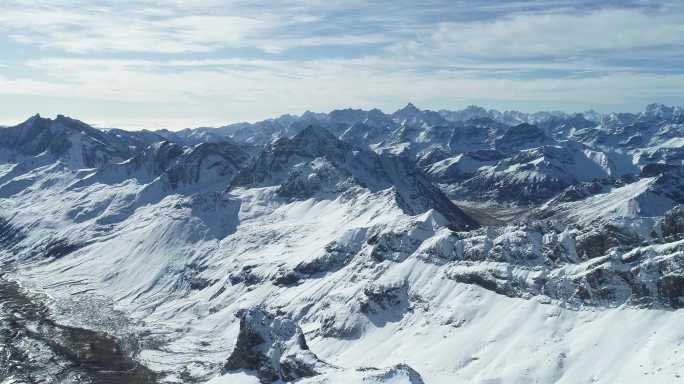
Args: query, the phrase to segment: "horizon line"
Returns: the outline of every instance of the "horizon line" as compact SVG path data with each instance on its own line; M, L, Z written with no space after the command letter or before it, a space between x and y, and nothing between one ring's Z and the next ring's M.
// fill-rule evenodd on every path
M61 114L43 114L39 112L16 122L6 122L0 121L0 127L11 127L19 125L37 116L44 119L54 120L61 116L77 120L99 130L116 129L131 131L159 131L166 130L174 132L198 129L215 129L237 124L256 124L289 116L300 118L306 114L315 114L328 115L333 112L348 110L369 112L374 110L378 110L385 115L390 115L410 106L413 106L421 112L460 112L472 108L479 108L488 112L511 113L516 112L531 115L542 113L562 113L568 115L586 114L592 112L603 116L607 115L624 113L637 114L645 112L647 107L655 104L669 108L677 108L684 109L684 105L676 105L657 102L646 103L639 111L602 111L598 108L591 108L580 111L568 111L560 109L539 109L531 111L530 109L506 109L488 108L478 104L471 104L459 109L450 109L444 108L434 109L417 107L414 102L409 101L402 107L391 112L387 112L380 108L374 107L368 109L349 107L333 109L327 112L319 112L307 110L299 114L291 113L285 113L270 117L230 121L215 121L211 123L197 123L193 125L177 125L173 127L169 124L149 124L150 121L163 122L164 118L154 119L129 119L129 121L137 120L141 123L107 123L103 120L74 117L77 115ZM201 119L182 119L188 121L201 121ZM167 119L167 122L173 120L180 121L180 119ZM147 125L143 125L142 121L148 121Z

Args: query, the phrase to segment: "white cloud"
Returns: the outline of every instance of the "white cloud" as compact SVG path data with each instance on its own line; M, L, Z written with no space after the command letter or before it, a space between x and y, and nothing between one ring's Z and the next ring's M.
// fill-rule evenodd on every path
M19 5L11 1L0 5L0 31L4 30L9 37L19 43L35 45L46 48L56 48L72 53L109 52L152 52L169 54L195 52L208 52L231 47L260 49L269 53L280 53L290 48L329 45L351 46L388 42L387 36L379 33L342 33L331 35L317 34L313 27L311 34L298 35L288 32L292 26L304 26L321 21L318 16L301 12L297 8L261 6L246 10L229 2L177 2L176 7L160 8L152 6L146 2L144 7L128 7L123 5L95 6L87 3L41 2L35 5Z
M671 50L683 47L684 25L681 21L681 13L670 13L662 11L647 11L639 9L600 9L585 13L571 13L568 9L564 12L516 14L493 20L455 23L440 23L437 28L424 33L414 39L398 43L391 48L394 52L422 56L431 56L484 58L501 60L542 57L552 57L575 58L579 55L590 58L592 54L621 53L633 53L632 50L651 49Z
M43 47L56 48L78 53L98 51L158 52L167 53L194 52L207 52L223 46L237 45L248 36L269 26L269 21L237 16L212 16L208 15L196 16L167 17L156 20L99 8L74 11L65 11L61 9L41 8L4 11L0 13L1 28L10 31L9 36L18 42L35 44Z
M550 8L530 10L528 2L476 2L413 4L402 2L366 3L360 0L338 3L315 0L291 0L279 3L216 0L176 1L128 0L104 2L45 0L29 2L6 0L0 4L0 32L28 50L24 63L11 56L0 80L0 94L24 95L35 101L30 110L39 109L48 97L75 100L76 115L86 118L90 110L77 106L82 99L98 105L133 103L147 106L117 121L131 127L155 122L176 123L252 120L309 109L323 111L340 107L380 107L388 110L410 101L469 103L473 100L509 103L531 101L592 105L645 102L666 97L684 99L684 74L666 67L682 64L684 25L680 21L682 13L679 7L571 9L568 1L540 2ZM255 54L252 48L280 56ZM656 64L639 64L643 59L652 59ZM474 18L475 10L484 14ZM303 52L288 52L297 47ZM95 115L93 121L105 121Z

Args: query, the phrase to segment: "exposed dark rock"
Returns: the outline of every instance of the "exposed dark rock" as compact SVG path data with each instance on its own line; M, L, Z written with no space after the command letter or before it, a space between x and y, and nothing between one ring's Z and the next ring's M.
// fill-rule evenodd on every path
M664 217L661 222L662 235L666 240L670 241L679 240L684 238L684 208L682 205L678 205L666 213Z
M648 164L643 167L641 173L641 177L652 177L657 176L670 171L677 169L677 166L672 165L668 164L656 163Z
M385 232L387 233L380 233L375 235L368 240L369 244L374 245L370 255L374 260L380 262L386 260L397 262L400 262L404 260L414 252L420 245L422 241L411 236L407 233Z
M603 256L607 254L607 251L615 247L626 247L640 244L640 239L635 235L624 230L614 225L608 224L597 223L595 228L581 233L576 236L576 244L577 254L581 257L587 259Z
M666 301L674 308L684 308L684 275L680 274L678 275L667 275L660 278L657 283L658 292L663 298Z
M353 248L334 241L326 245L325 250L326 252L321 256L299 263L294 269L295 272L303 276L310 277L319 274L336 271L346 265L354 256L359 251L358 247Z
M579 201L588 197L599 193L603 191L605 187L604 183L598 182L586 182L573 185L567 188L562 192L554 199L554 203L561 203L566 202Z
M31 251L33 255L44 258L56 260L68 255L84 246L84 244L75 243L70 240L63 238L48 238L41 244L36 246L36 248Z
M364 381L376 381L381 382L399 380L402 378L406 378L410 384L423 384L425 383L419 373L407 364L398 364L390 368L385 369L369 368L359 368L358 370L362 372L367 372L370 374L364 378ZM378 373L374 373L375 371L379 371Z
M613 307L625 304L648 308L681 308L684 304L682 300L684 284L684 254L681 253L684 246L678 243L670 243L667 257L654 257L658 254L655 248L663 245L649 246L631 251L621 257L611 256L604 256L577 263L567 260L559 264L552 264L529 266L521 265L514 262L457 261L447 273L447 277L458 282L475 285L502 295L526 298L543 295L556 300L563 305Z
M321 320L319 332L321 336L342 339L355 339L361 336L363 329L363 325L359 322L347 318L339 320L334 313L325 317Z
M363 290L363 296L360 302L360 309L363 314L373 314L391 310L402 312L407 308L409 299L408 294L408 285L405 283L398 285L371 284Z
M278 270L272 280L275 285L283 287L287 287L297 285L302 277L300 274L292 270L286 269Z
M223 373L241 370L253 371L262 383L271 383L279 380L290 382L306 377L318 375L321 369L331 366L321 360L311 351L306 343L304 335L298 325L286 317L271 314L261 309L256 308L242 311L238 314L240 318L240 331L233 351L224 365Z
M446 275L452 280L467 284L473 284L502 295L513 297L524 297L529 298L534 294L538 294L545 280L541 279L535 279L529 284L524 277L531 272L529 268L524 267L510 268L456 268L449 271ZM470 263L468 265L474 265Z
M232 285L236 285L242 283L247 286L254 285L260 283L263 279L258 274L253 271L253 266L244 266L237 272L229 274L228 279Z

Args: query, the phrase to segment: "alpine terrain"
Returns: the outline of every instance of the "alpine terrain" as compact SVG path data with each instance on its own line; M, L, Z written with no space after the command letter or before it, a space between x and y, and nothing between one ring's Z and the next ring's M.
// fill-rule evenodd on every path
M652 104L639 113L502 112L473 106L457 111L430 111L409 104L396 112L348 109L283 116L259 122L175 131L99 129L69 117L45 118L37 115L16 126L0 128L0 383L490 383L684 383L684 108Z

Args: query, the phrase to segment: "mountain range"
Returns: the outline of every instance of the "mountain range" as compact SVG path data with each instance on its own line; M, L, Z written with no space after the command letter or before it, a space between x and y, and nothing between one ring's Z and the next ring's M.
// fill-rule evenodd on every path
M474 106L458 111L424 111L410 104L395 112L349 109L284 116L259 122L172 131L98 129L73 118L34 116L16 126L0 128L0 267L0 383L38 382L301 383L371 382L380 383L676 382L681 379L684 309L684 108L651 103L640 113L501 112Z

